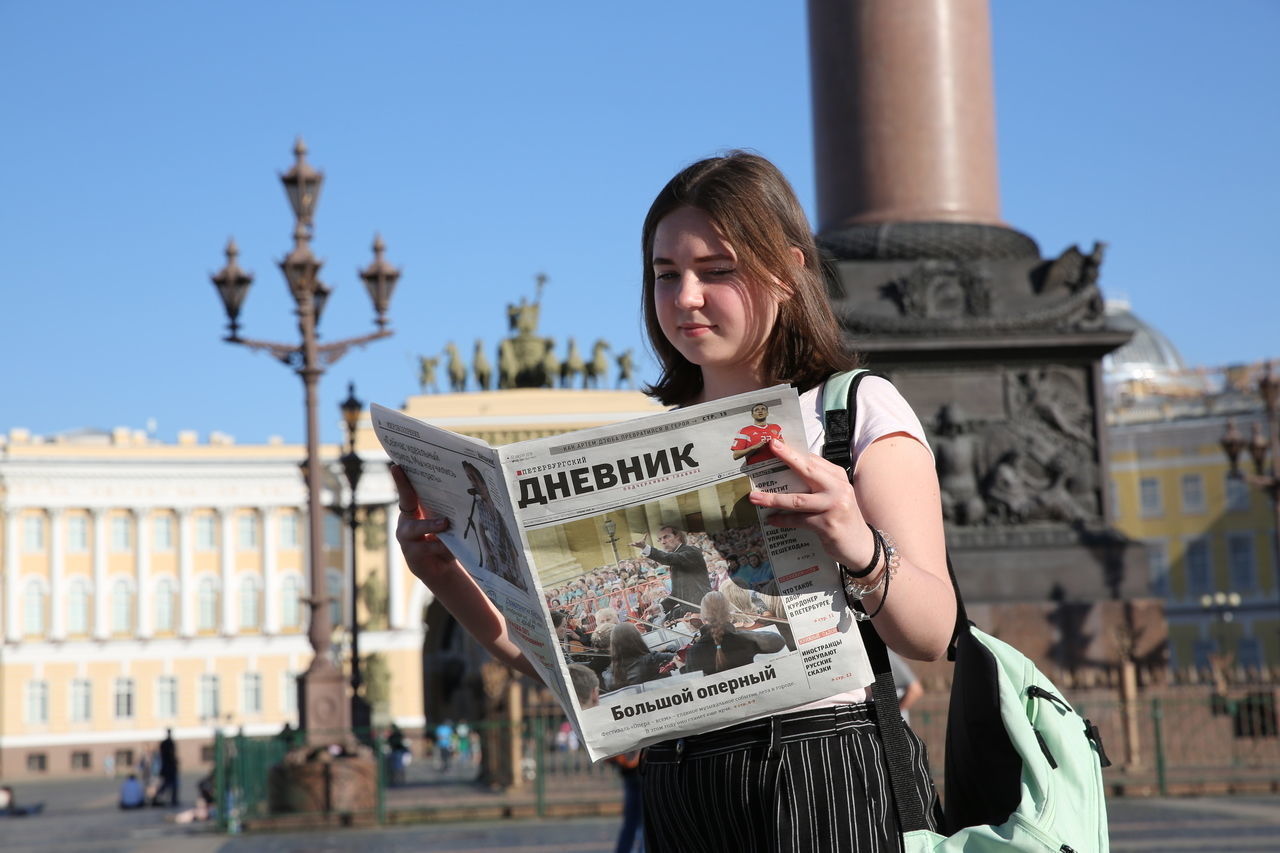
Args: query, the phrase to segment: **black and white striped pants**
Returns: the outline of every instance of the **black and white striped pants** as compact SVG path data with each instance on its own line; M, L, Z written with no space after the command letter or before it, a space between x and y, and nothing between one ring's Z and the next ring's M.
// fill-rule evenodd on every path
M873 703L793 712L693 737L665 742L647 749L641 769L647 853L678 851L745 853L803 853L807 851L857 851L861 853L894 853L903 849ZM932 829L939 821L941 806L929 775L925 745L906 728L917 792Z

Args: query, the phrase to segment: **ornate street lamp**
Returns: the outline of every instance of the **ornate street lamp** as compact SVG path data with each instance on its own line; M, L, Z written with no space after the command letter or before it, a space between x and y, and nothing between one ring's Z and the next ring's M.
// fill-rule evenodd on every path
M604 529L608 536L608 540L613 550L616 565L620 562L619 551L618 553L617 544L619 540L616 535L617 525L612 518L606 518L603 524Z
M1264 419L1262 424L1254 423L1251 438L1247 443L1239 432L1233 420L1228 419L1221 443L1229 463L1231 476L1242 477L1262 489L1270 499L1273 516L1273 558L1277 601L1280 602L1280 431L1280 417L1276 414L1280 401L1280 377L1275 376L1272 363L1268 361L1258 382L1257 389L1263 403ZM1254 474L1244 474L1239 467L1239 458L1246 445L1253 460Z
M363 683L359 647L358 599L359 595L357 550L358 518L357 488L364 467L356 449L356 437L358 424L363 411L363 403L355 395L354 383L349 383L348 397L339 405L347 432L347 452L339 459L350 490L350 498L347 510L347 518L350 536L351 599L350 604L351 670L351 707L352 727L359 739L372 743L370 705L360 691Z
M324 571L322 480L317 413L317 385L326 368L337 362L354 346L361 346L393 334L386 326L386 309L400 272L385 262L381 238L375 241L375 261L360 274L370 292L377 318L377 330L365 335L319 345L316 330L331 289L318 278L322 264L311 251L310 243L314 230L314 215L324 175L305 162L306 146L299 137L294 149L296 163L280 177L295 217L293 249L278 263L296 305L301 342L289 344L240 337L238 316L253 277L237 265L238 248L233 239L227 243L225 268L210 276L223 302L230 323L226 341L267 352L295 371L304 383L307 450L305 469L310 531L309 543L310 617L308 638L313 650L312 662L301 678L300 724L306 731L308 746L344 738L351 728L342 675L330 654L332 638Z

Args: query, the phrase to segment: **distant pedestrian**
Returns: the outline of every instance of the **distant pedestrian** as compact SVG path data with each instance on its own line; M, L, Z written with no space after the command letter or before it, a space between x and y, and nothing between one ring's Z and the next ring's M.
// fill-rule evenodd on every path
M409 753L409 749L406 737L397 724L393 722L387 737L390 784L394 786L405 784L405 774Z
M160 785L157 789L151 801L152 806L162 805L162 797L167 791L170 795L170 806L178 806L178 763L175 743L172 736L172 729L166 729L166 736L159 746L160 768Z
M137 764L137 774L144 793L150 791L153 762L153 758L151 750L144 747L140 749L139 758Z
M447 770L450 765L453 748L454 730L451 720L446 720L436 727L435 731L437 752L440 760L440 770Z
M130 772L126 778L121 784L119 794L119 808L125 810L137 809L146 806L145 788L136 773Z
M909 709L917 703L924 693L923 685L907 663L892 650L888 650L891 669L899 701L901 715L904 722L909 724Z

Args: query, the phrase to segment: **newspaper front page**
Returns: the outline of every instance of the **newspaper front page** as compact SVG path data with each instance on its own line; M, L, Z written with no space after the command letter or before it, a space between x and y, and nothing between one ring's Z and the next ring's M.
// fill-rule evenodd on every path
M495 448L383 407L372 406L373 426L389 456L407 472L425 507L450 518L450 530L440 536L508 621L511 636L559 699L593 760L673 737L686 736L769 715L870 684L874 679L834 564L811 533L770 526L746 497L752 489L782 493L808 491L804 482L770 452L764 438L804 442L797 392L784 385L648 417ZM568 667L582 664L598 677L596 693L579 699Z

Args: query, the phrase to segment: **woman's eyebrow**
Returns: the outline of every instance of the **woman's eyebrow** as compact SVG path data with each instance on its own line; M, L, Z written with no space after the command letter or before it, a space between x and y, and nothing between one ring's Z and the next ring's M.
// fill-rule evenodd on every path
M695 263L715 261L725 261L734 262L733 256L721 253L699 256L693 259ZM661 257L654 257L651 264L655 266L663 265L674 266L675 262L669 259Z

